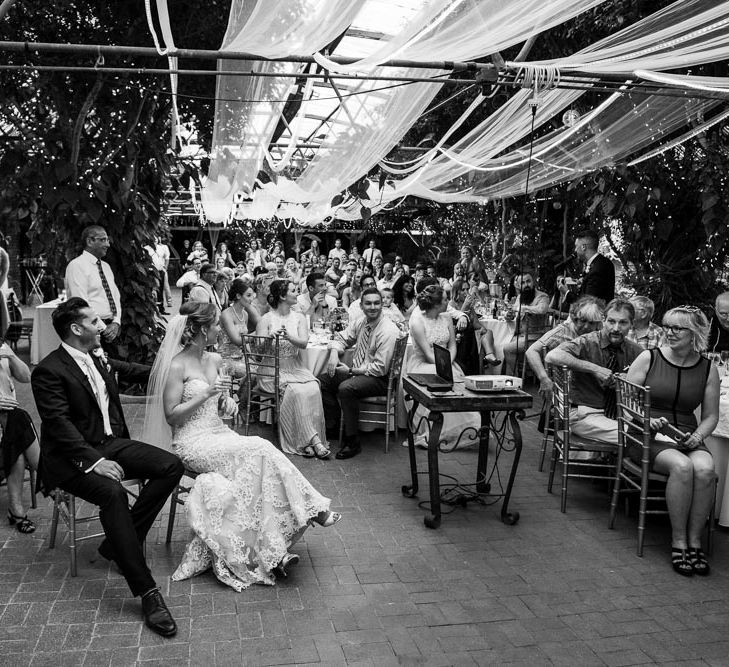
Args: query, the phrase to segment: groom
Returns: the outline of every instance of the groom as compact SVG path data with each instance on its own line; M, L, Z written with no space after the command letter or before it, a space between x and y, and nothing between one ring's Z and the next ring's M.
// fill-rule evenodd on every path
M57 487L100 507L100 520L106 536L98 552L107 559L116 561L134 596L141 596L144 618L148 627L163 636L175 635L177 628L146 563L143 546L147 533L167 498L177 485L184 471L183 465L177 457L156 447L131 439L125 422L114 372L134 382L146 381L149 370L146 366L113 360L106 361L92 353L100 346L101 321L85 300L76 297L61 303L53 313L53 325L62 342L61 346L42 360L32 373L32 389L42 422L39 474L42 490L46 495ZM128 496L121 482L126 478L138 478L147 481L133 507L128 507Z

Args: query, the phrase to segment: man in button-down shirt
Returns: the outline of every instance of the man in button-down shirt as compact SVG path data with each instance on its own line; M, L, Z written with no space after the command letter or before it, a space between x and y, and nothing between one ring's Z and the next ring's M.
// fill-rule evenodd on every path
M615 387L615 372L624 372L642 351L641 346L625 339L634 319L634 307L628 300L617 298L607 305L602 329L563 343L546 355L546 363L566 367L572 370L570 425L572 434L581 438L617 444L617 421L605 415L607 392ZM617 371L612 371L608 367L612 352L617 358Z
M82 254L74 259L67 265L65 277L66 290L69 297L79 297L88 302L90 306L100 317L106 326L102 336L105 341L114 341L119 335L122 311L119 290L116 285L113 273L108 263L103 260L107 253L110 243L106 230L100 226L88 226L82 232L82 244L84 248ZM99 271L99 262L109 289L110 294L107 293Z
M371 287L362 291L361 306L365 316L352 322L341 335L329 344L330 358L326 372L319 376L327 428L333 430L337 428L341 409L344 425L344 445L336 455L337 459L346 459L357 455L361 451L358 437L359 401L364 397L386 395L388 376L399 331L393 322L382 315L382 299L376 288ZM350 347L354 347L354 355L351 368L339 361L338 354Z

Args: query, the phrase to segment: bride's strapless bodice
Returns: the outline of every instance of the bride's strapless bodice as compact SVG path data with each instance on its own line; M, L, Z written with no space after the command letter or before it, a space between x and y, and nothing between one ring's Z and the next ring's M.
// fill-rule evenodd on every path
M201 404L188 418L183 424L173 427L173 441L176 446L186 445L198 440L207 433L213 433L227 428L218 415L218 395L214 395ZM199 378L190 378L184 381L182 399L183 404L210 387L206 379Z

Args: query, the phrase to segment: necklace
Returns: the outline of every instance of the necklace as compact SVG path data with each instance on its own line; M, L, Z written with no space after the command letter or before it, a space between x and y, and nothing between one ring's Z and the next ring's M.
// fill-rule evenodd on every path
M245 312L246 313L245 309L243 309L242 314L238 316L238 312L236 308L236 304L235 303L232 305L232 309L237 318L240 323L242 323L248 318L244 317Z

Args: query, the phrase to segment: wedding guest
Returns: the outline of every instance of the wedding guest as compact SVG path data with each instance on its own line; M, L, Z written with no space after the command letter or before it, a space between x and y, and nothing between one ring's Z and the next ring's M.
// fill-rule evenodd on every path
M319 243L317 239L312 239L310 245L309 249L300 254L300 261L309 260L312 264L316 264L321 253L319 247Z
M221 314L220 322L221 328L218 338L218 346L217 350L221 357L232 362L229 366L230 374L237 377L245 376L245 364L242 358L242 351L243 337L256 327L249 327L249 323L255 319L257 324L259 318L253 304L255 293L250 286L240 279L236 279L232 283L228 295L230 305Z
M318 381L307 368L298 351L307 347L309 335L309 329L304 315L291 309L297 299L292 282L276 280L272 283L268 299L271 310L262 317L256 329L256 334L260 336L279 336L279 382L283 397L280 405L279 424L281 431L281 448L286 453L328 460L330 452L326 439L324 417L321 394ZM274 392L273 378L259 377L259 385L264 391Z
M348 258L348 254L342 247L342 241L338 237L335 241L335 246L329 251L328 256L329 259L338 259L340 266L344 264Z
M397 279L393 286L394 302L400 311L407 322L416 306L415 291L415 286L413 278L407 275L404 275Z
M383 258L382 252L376 247L376 243L375 239L370 239L368 246L368 248L361 254L365 262L374 265L375 258L379 257L381 262Z
M322 273L314 272L308 275L306 279L306 291L297 297L296 311L304 314L310 324L320 320L328 321L334 308L337 307L336 299L327 293L327 282Z
M214 263L217 268L222 268L226 266L233 268L237 265L236 264L225 242L220 242L214 255ZM222 260L222 265L218 267L218 260Z
M361 281L364 273L359 269L354 272L352 279L347 287L346 286L342 293L342 306L348 308L353 302L358 300L361 296Z
M192 247L192 251L187 257L187 261L191 263L195 258L200 259L203 264L209 262L208 254L206 249L201 241L195 241Z
M249 243L249 248L246 254L246 260L252 259L253 261L254 268L265 266L268 256L265 250L260 245L258 239L252 238Z
M328 431L337 431L341 412L344 428L343 446L336 454L336 459L347 459L359 454L361 450L358 434L359 406L361 398L383 395L387 393L387 379L398 334L398 328L382 314L382 299L376 288L367 288L362 295L362 309L366 316L349 323L346 329L328 344L331 353L326 372L319 376L326 421ZM349 347L355 347L351 366L344 365L338 358Z
M659 347L663 344L663 331L661 327L652 322L652 320L655 310L654 304L652 300L643 296L634 296L630 300L635 309L635 318L631 329L626 337L627 339L637 343L644 349L649 349Z
M714 315L711 319L710 324L710 330L708 344L708 350L711 352L719 352L729 350L729 292L725 292L718 295L715 300L714 309Z

